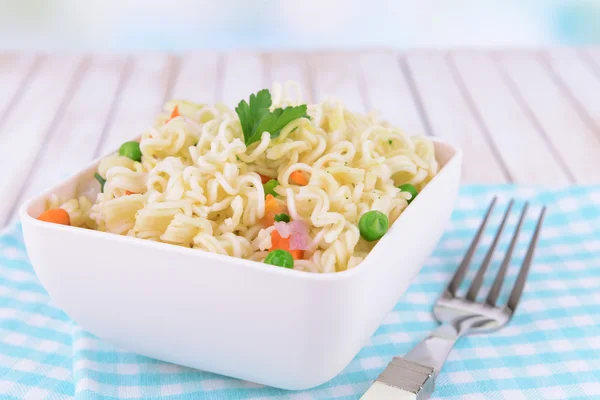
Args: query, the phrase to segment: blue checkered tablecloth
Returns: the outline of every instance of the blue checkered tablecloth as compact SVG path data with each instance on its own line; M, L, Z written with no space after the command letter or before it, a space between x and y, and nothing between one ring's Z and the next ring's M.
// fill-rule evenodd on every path
M339 376L318 388L302 392L290 392L160 362L117 349L82 330L52 303L29 264L19 226L14 227L0 235L0 399L81 399L116 398L220 399L358 399L394 355L402 355L437 325L430 312L434 300L450 278L466 249L492 196L499 195L500 203L483 241L489 243L501 216L502 209L510 197L518 199L518 207L527 199L532 205L508 278L514 279L541 204L549 205L548 214L524 296L513 320L505 329L493 334L467 337L457 344L439 376L433 399L600 399L600 187L578 187L556 190L546 190L508 186L467 186L462 188L456 209L442 241L407 291L364 348ZM507 246L511 229L517 224L514 217L509 222L499 250ZM491 269L496 269L502 257L499 251ZM483 252L478 251L475 262L483 259ZM484 283L489 286L493 276L491 272Z

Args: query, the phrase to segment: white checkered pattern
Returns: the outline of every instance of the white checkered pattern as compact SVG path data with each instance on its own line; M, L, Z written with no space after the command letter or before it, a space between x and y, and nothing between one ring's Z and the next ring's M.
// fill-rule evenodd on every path
M511 197L530 200L533 206L515 253L522 257L533 229L537 210L542 203L549 206L547 218L523 299L511 324L495 334L468 337L459 342L439 376L433 399L600 399L600 187L577 187L559 190L539 190L506 186L469 186L463 188L452 220L442 241L400 301L358 355L338 377L319 387L305 392L289 392L177 366L118 350L83 331L51 304L27 260L20 229L16 227L0 235L0 399L147 399L156 398L179 399L335 399L358 399L394 355L402 355L437 325L430 312L433 302L447 282L462 257L492 195L497 193L503 205ZM515 280L520 259L514 261L506 278ZM494 276L489 273L483 287L491 285ZM508 246L508 236L499 243L500 250ZM491 226L484 239L490 241L494 232ZM514 228L516 219L508 222L507 232ZM501 257L494 257L493 270L498 267ZM492 220L498 223L502 206ZM484 252L477 252L475 259L481 261Z

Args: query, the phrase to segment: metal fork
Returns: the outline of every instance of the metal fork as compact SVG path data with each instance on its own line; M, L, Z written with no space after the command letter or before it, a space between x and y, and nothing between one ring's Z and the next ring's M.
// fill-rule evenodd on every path
M406 399L427 400L434 389L434 382L451 350L458 339L467 334L491 332L506 325L513 316L522 294L534 254L546 210L544 205L539 216L535 230L517 278L506 305L496 305L511 257L527 212L528 203L525 204L508 248L489 293L483 302L477 302L477 295L482 285L484 275L489 265L515 200L511 200L489 249L464 298L456 294L457 290L464 278L497 199L494 198L464 258L447 287L434 305L433 314L441 325L432 332L403 357L395 357L361 399L366 400Z

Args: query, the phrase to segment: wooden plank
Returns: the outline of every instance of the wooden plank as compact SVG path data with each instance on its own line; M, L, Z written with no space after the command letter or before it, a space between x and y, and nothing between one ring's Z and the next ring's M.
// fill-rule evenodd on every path
M594 73L598 76L600 76L600 47L595 46L595 47L586 48L581 50L582 56L584 60L588 61Z
M217 92L217 99L233 109L243 99L248 99L251 94L265 88L270 88L270 82L267 82L266 72L264 59L262 55L257 53L233 53L226 56L223 64L222 89Z
M223 58L216 53L195 53L185 54L182 58L178 76L174 86L170 97L174 99L183 99L201 103L214 103L216 100L216 94L218 86L219 68Z
M510 180L501 164L496 152L463 96L445 56L439 52L413 52L406 55L407 72L413 80L434 135L446 139L463 149L463 178L466 183L503 183Z
M55 184L63 178L75 173L93 158L111 110L115 98L123 79L126 57L117 55L98 55L93 58L70 102L62 114L56 129L44 144L44 150L39 160L35 165L35 171L20 200L24 200Z
M329 52L325 53L316 53L309 56L309 63L313 84L315 101L319 102L329 98L334 98L341 101L351 110L357 112L366 112L370 107L366 102L359 84L361 78L358 63L358 53L336 53Z
M401 69L399 57L396 53L385 52L360 53L360 66L364 80L366 101L374 110L378 110L383 118L403 130L410 135L426 135L427 131L406 78Z
M489 54L482 52L458 52L452 53L450 59L458 73L472 105L485 126L492 141L502 156L508 170L515 183L526 184L561 185L567 184L572 180L563 167L564 163L561 159L559 154L547 140L545 136L528 116L511 92Z
M329 52L325 53L315 53L309 56L309 63L313 84L315 101L319 102L329 98L334 98L343 102L352 111L364 113L370 108L365 99L361 91L360 82L362 78L360 74L358 53L338 52Z
M0 226L4 225L28 177L38 155L45 144L46 136L51 133L59 115L69 101L74 90L85 67L85 63L80 56L73 55L47 57L44 61L23 92L19 101L13 105L0 133L0 157L3 171L8 171L0 181Z
M600 182L600 140L584 121L571 102L566 97L553 80L548 70L536 55L530 52L505 52L496 54L506 74L507 81L514 86L514 90L520 97L524 105L546 133L550 141L559 152L569 167L574 178L577 183L588 184Z
M600 136L600 104L598 96L600 92L600 75L594 70L596 66L588 53L583 50L571 48L561 48L542 53L542 61L548 64L559 87L562 88L566 98L572 101L574 106L579 112L581 116L595 133Z
M9 113L12 104L18 101L19 95L34 71L40 59L33 54L22 54L24 53L8 54L2 53L0 56L0 126Z
M167 54L161 53L136 55L131 61L127 73L128 77L117 104L112 120L105 133L96 155L103 155L115 150L124 142L137 136L153 124L156 117L169 96L170 86L176 72L177 59Z
M266 56L267 68L269 75L269 81L283 84L287 81L294 81L299 84L303 101L309 104L313 102L312 87L309 71L308 63L306 54L300 53L280 52L276 52Z

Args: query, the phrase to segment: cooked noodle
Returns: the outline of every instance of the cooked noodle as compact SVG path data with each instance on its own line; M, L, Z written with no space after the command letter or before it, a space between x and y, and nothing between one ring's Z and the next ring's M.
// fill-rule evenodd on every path
M246 147L238 114L221 103L213 106L182 101L169 101L154 127L142 133L140 144L143 161L137 162L117 154L106 157L99 165L98 172L106 181L103 193L99 193L93 205L84 197L70 200L60 206L70 214L72 225L179 245L257 261L263 261L271 247L271 233L275 227L260 224L265 212L265 194L259 174L279 180L276 200L287 209L291 219L306 222L312 242L302 260L297 260L293 268L315 272L334 272L352 268L359 264L375 244L362 239L357 225L362 214L371 210L382 211L392 224L407 206L410 194L397 190L399 185L411 182L419 191L433 178L438 168L432 143L426 137L410 137L371 114L365 116L346 109L341 102L328 100L308 107L309 118L299 118L286 125L276 139L264 131L259 141ZM302 104L297 85L289 83L283 87L275 85L272 107ZM303 187L289 182L293 171L303 171L309 183ZM169 115L177 104L181 116L168 120ZM50 206L59 205L54 197Z

